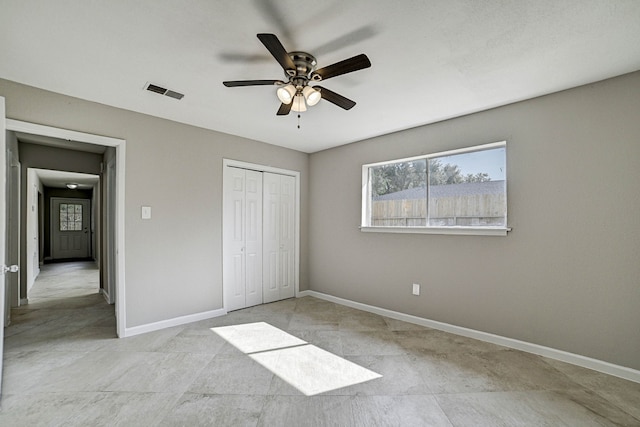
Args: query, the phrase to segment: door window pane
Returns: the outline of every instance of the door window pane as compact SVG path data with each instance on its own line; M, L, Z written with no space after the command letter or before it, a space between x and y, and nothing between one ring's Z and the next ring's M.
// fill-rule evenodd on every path
M65 203L61 203L59 210L60 217L59 230L62 231L80 231L83 229L82 218L82 204Z

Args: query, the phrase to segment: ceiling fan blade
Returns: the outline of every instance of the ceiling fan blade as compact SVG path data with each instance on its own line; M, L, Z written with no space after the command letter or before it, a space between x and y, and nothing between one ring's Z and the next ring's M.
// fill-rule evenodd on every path
M231 63L235 62L254 63L267 62L272 60L272 56L265 54L246 54L233 52L223 52L217 56L223 61Z
M249 86L270 85L284 84L284 82L277 80L244 80L240 81L223 81L224 86L229 87Z
M271 25L283 39L286 42L292 40L292 36L289 27L290 22L286 17L281 7L277 4L279 0L253 0L254 5L255 7Z
M314 89L320 90L321 97L326 100L346 110L353 108L357 103L341 95L334 92L323 87L318 86L314 86Z
M354 45L375 36L379 31L377 27L372 25L366 25L351 31L321 45L311 50L317 58L318 57L348 46Z
M329 79L333 77L352 72L367 68L371 66L371 62L365 54L361 54L353 57L319 69L312 73L312 79L316 81Z
M295 71L296 68L295 65L285 49L275 34L270 34L266 33L256 34L259 39L269 51L282 67L285 71L287 70L291 70Z
M290 112L292 107L292 103L286 104L282 103L277 113L277 115L288 115Z

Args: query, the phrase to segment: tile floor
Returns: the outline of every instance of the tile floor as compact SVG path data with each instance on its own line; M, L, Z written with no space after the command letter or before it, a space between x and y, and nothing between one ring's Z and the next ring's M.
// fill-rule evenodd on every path
M45 265L31 293L29 304L13 311L13 323L6 329L2 407L0 421L1 426L94 426L103 425L142 426L530 426L640 426L640 384L533 355L405 323L308 297L283 301L229 313L225 316L123 339L116 339L114 311L97 292L97 272L89 262ZM336 373L328 372L323 356L337 360L338 379L352 381L346 365L374 373L377 378L310 395L302 393L296 377L314 386ZM250 352L228 336L259 345ZM281 349L270 351L269 346L280 342ZM258 328L256 335L251 335L244 328Z

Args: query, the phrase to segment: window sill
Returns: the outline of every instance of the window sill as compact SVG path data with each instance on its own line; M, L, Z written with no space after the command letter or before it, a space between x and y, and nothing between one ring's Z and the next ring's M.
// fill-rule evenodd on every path
M511 231L511 228L499 227L381 227L361 226L360 231L365 232L393 233L414 234L433 234L456 235L471 235L494 236L506 236L509 231Z

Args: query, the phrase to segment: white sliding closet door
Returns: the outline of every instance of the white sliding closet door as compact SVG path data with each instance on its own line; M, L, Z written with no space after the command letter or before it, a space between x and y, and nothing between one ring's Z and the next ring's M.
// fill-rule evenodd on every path
M233 167L224 167L224 202L223 251L224 255L223 274L226 310L231 311L263 303L262 260L262 173Z
M264 257L263 268L263 301L266 303L293 297L295 292L295 182L295 177L264 172L263 177L264 194L263 201L263 225L264 229L263 238Z

